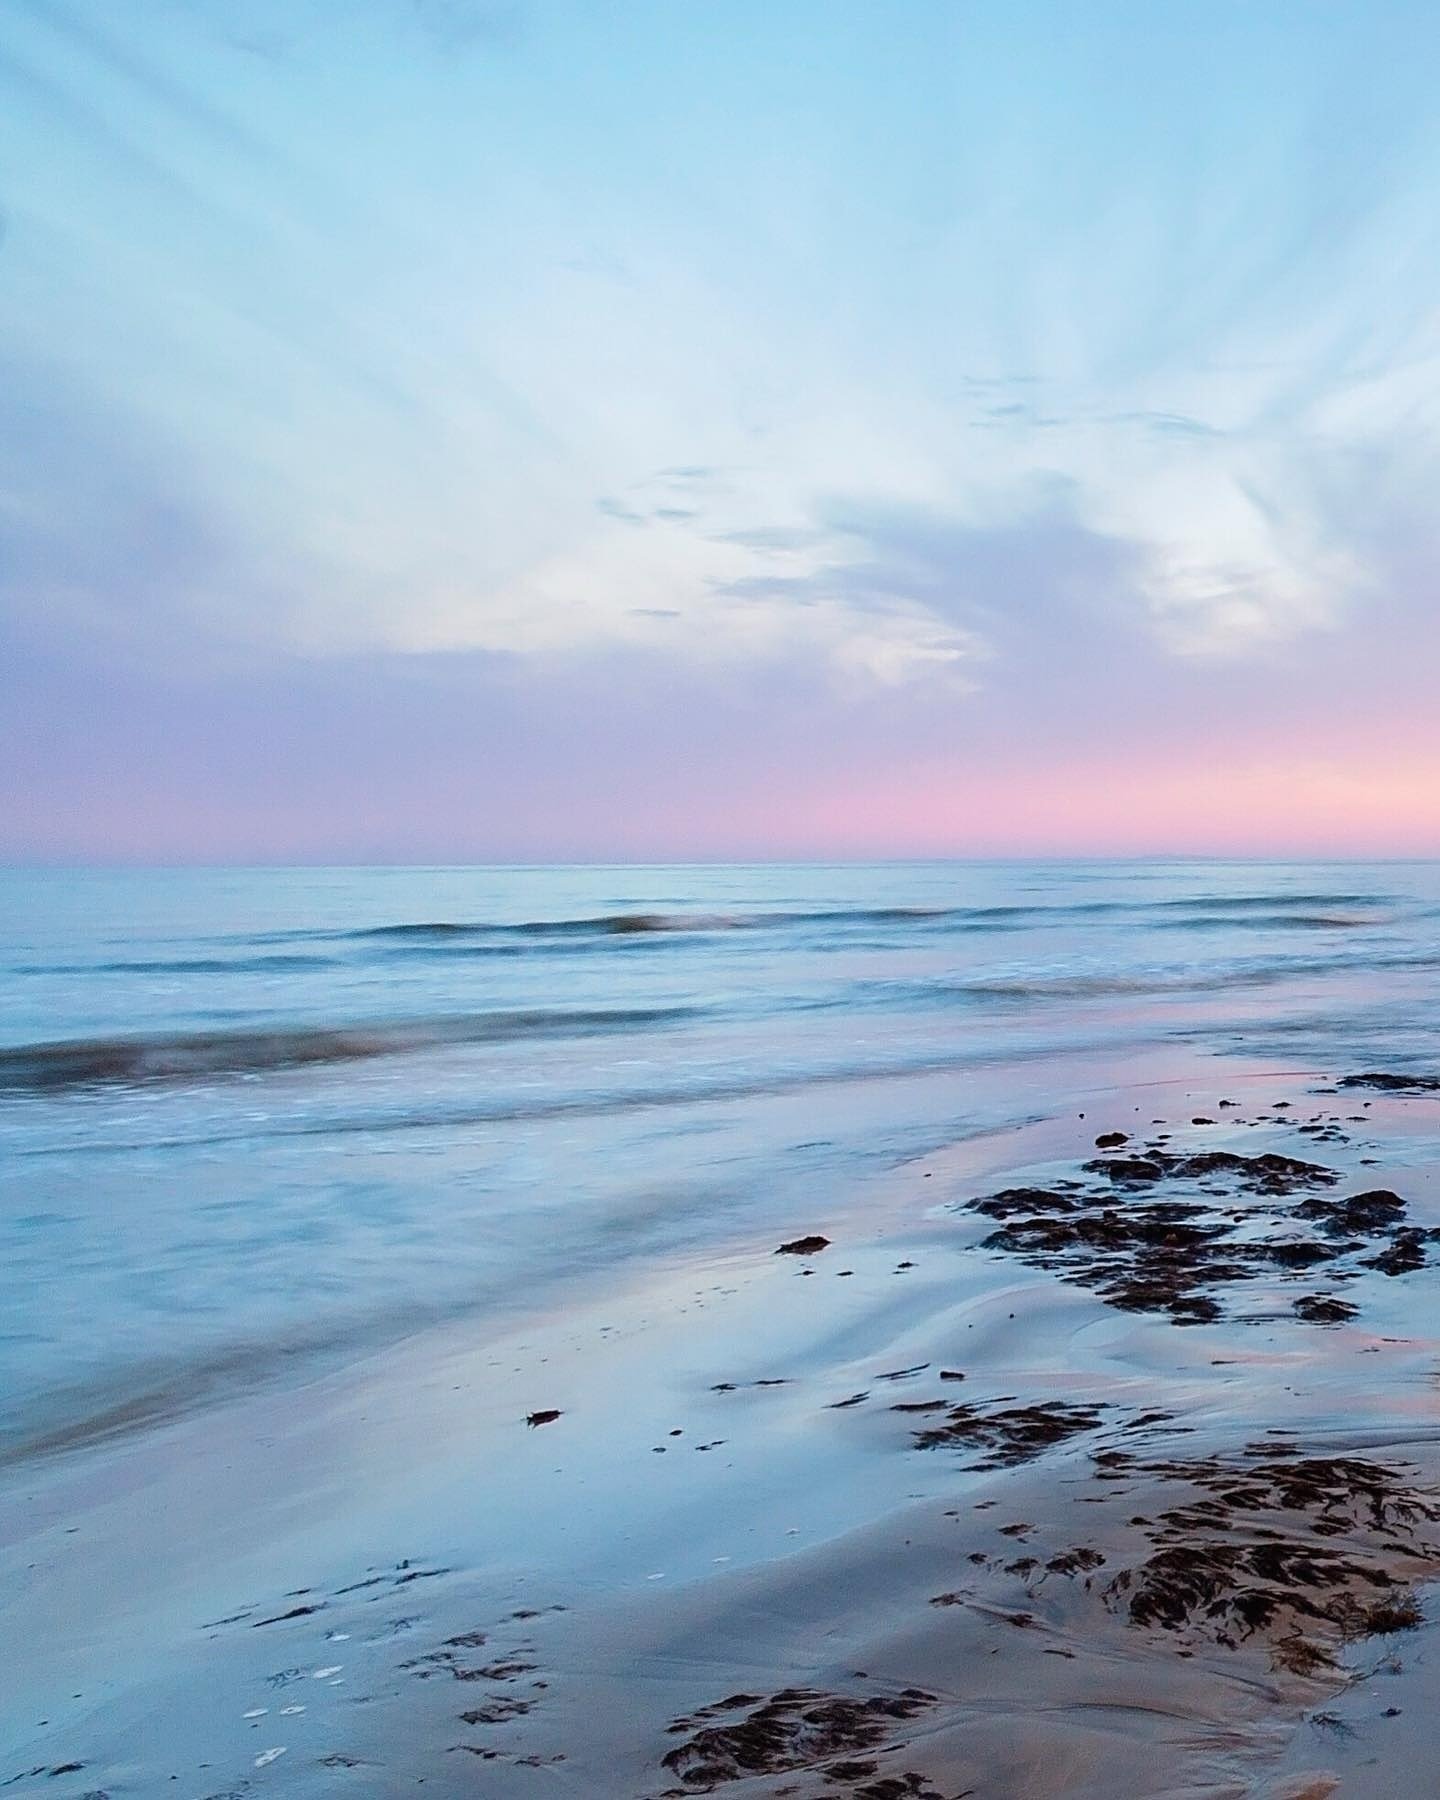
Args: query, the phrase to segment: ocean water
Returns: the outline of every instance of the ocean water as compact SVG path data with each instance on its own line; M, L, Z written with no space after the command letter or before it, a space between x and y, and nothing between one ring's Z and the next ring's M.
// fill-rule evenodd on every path
M0 1454L10 1459L212 1401L460 1313L482 1318L531 1303L553 1282L605 1283L643 1260L813 1220L886 1168L945 1141L1040 1115L1124 1069L1162 1076L1213 1056L1326 1075L1374 1067L1440 1069L1440 868L1426 864L1105 863L679 867L0 872Z

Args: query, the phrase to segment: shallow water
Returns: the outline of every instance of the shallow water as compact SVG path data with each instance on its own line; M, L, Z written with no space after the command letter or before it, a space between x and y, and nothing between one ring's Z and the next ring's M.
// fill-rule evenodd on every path
M1237 1051L1302 1071L1440 1066L1440 870L1433 865L997 864L867 866L0 873L0 1432L12 1455L56 1436L178 1408L467 1308L498 1313L555 1279L602 1279L612 1266L802 1216L860 1177L945 1141L1044 1112L1104 1058L1164 1068L1166 1055Z

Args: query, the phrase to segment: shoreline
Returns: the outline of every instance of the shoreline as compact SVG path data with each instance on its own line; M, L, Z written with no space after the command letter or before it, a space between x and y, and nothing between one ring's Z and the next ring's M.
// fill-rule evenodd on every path
M414 1786L500 1795L696 1792L888 1795L1149 1793L1157 1753L1194 1770L1194 1794L1337 1793L1379 1726L1318 1734L1303 1722L1358 1694L1337 1671L1358 1647L1401 1658L1428 1628L1393 1612L1395 1631L1345 1638L1343 1601L1440 1579L1421 1510L1440 1489L1440 1411L1427 1404L1438 1346L1415 1333L1424 1271L1349 1270L1408 1230L1440 1225L1435 1100L1306 1092L1296 1077L1206 1062L1185 1082L1119 1089L1091 1111L965 1142L903 1166L846 1209L808 1220L831 1244L810 1258L775 1255L782 1239L636 1271L623 1290L475 1346L474 1328L450 1324L308 1381L6 1473L4 1591L21 1642L73 1646L30 1659L0 1773L16 1793L407 1793ZM1196 1323L1106 1299L1061 1243L1049 1268L981 1241L1006 1225L969 1202L1031 1181L1063 1196L1108 1130L1152 1139L1170 1114L1168 1155L1286 1156L1343 1176L1281 1197L1215 1187L1242 1221L1216 1252L1220 1316ZM1164 1544L1133 1521L1179 1510L1193 1539L1231 1568L1267 1541L1353 1565L1312 1586L1324 1606L1307 1624L1321 1661L1277 1669L1273 1652L1295 1619L1215 1636L1205 1609L1164 1626L1125 1611ZM1292 1262L1258 1275L1244 1248L1267 1207L1291 1213L1331 1193L1393 1187L1414 1220L1357 1247L1332 1291L1358 1307L1350 1321L1297 1320L1288 1302L1323 1285ZM1269 1436L1268 1487L1284 1487L1284 1461L1362 1461L1387 1472L1364 1490L1386 1515L1382 1533L1329 1492L1204 1523L1251 1447ZM1155 1200L1118 1192L1112 1211L1131 1217ZM1166 1172L1161 1185L1191 1199L1198 1177Z
M127 1364L122 1382L59 1385L36 1397L33 1407L59 1422L0 1431L0 1483L34 1463L123 1440L134 1432L162 1429L183 1418L250 1400L362 1366L417 1340L500 1336L573 1303L587 1305L600 1279L612 1275L626 1286L647 1279L647 1269L689 1259L698 1266L708 1259L746 1252L758 1225L752 1218L689 1240L645 1242L601 1271L587 1255L574 1265L561 1262L516 1268L507 1289L489 1287L427 1306L413 1300L397 1305L391 1313L343 1328L222 1344L196 1360ZM1157 1061L1184 1064L1185 1073L1157 1078L1160 1088L1198 1078L1201 1068L1194 1057L1158 1041L1112 1048L1099 1058L1093 1046L1051 1046L1031 1057L1014 1055L964 1070L972 1091L1030 1089L1031 1104L1021 1116L976 1119L960 1136L946 1136L937 1149L898 1155L888 1172L849 1178L849 1190L830 1204L846 1215L881 1196L893 1171L921 1158L1008 1137L1069 1108L1099 1102L1119 1086L1145 1087L1125 1072ZM874 1105L876 1084L953 1081L955 1069L946 1064L932 1069L907 1067L853 1081L836 1076L834 1086L852 1086L856 1103L886 1118ZM802 1226L815 1207L797 1183L766 1215L764 1224ZM1100 1060L1115 1077L1097 1085L1067 1083L1068 1071ZM1307 1081L1321 1077L1320 1069L1273 1069L1262 1078ZM373 1128L380 1136L398 1127L383 1123ZM784 1101L783 1089L770 1097Z

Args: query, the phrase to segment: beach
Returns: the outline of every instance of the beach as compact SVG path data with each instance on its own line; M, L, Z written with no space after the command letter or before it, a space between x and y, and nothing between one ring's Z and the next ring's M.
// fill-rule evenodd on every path
M908 1797L1426 1794L1440 1532L1431 1266L1440 1246L1440 1055L1427 1055L1436 877L1428 868L1176 865L736 872L484 878L333 875L328 917L310 883L225 943L215 889L151 892L146 936L111 903L87 938L47 900L7 914L15 1002L4 1052L12 1378L0 1488L0 1590L12 1638L0 1777L17 1796L443 1793ZM99 972L101 963L249 963L305 956L287 993L275 969ZM76 1250L89 1233L125 1276L113 1294ZM226 878L253 915L261 877Z
M1439 9L1419 4L913 0L0 0L0 1800L1440 1800L1440 608Z

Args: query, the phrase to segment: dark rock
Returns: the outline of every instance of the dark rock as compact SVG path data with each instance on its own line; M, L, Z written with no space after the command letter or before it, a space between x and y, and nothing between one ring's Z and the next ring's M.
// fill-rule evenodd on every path
M1426 1234L1416 1228L1406 1228L1396 1232L1390 1245L1384 1252L1363 1262L1362 1266L1376 1270L1388 1276L1396 1276L1414 1271L1424 1267L1427 1259Z
M1372 1190L1336 1200L1312 1198L1301 1203L1295 1210L1297 1217L1319 1221L1327 1232L1349 1234L1368 1234L1382 1232L1399 1223L1407 1211L1406 1203L1397 1195L1387 1190Z
M1322 1324L1343 1323L1357 1316L1358 1309L1353 1305L1332 1295L1314 1294L1299 1297L1293 1304L1293 1309L1298 1317L1308 1322Z
M795 1239L785 1243L778 1247L776 1254L807 1256L817 1254L829 1246L830 1240L820 1235L812 1235Z

